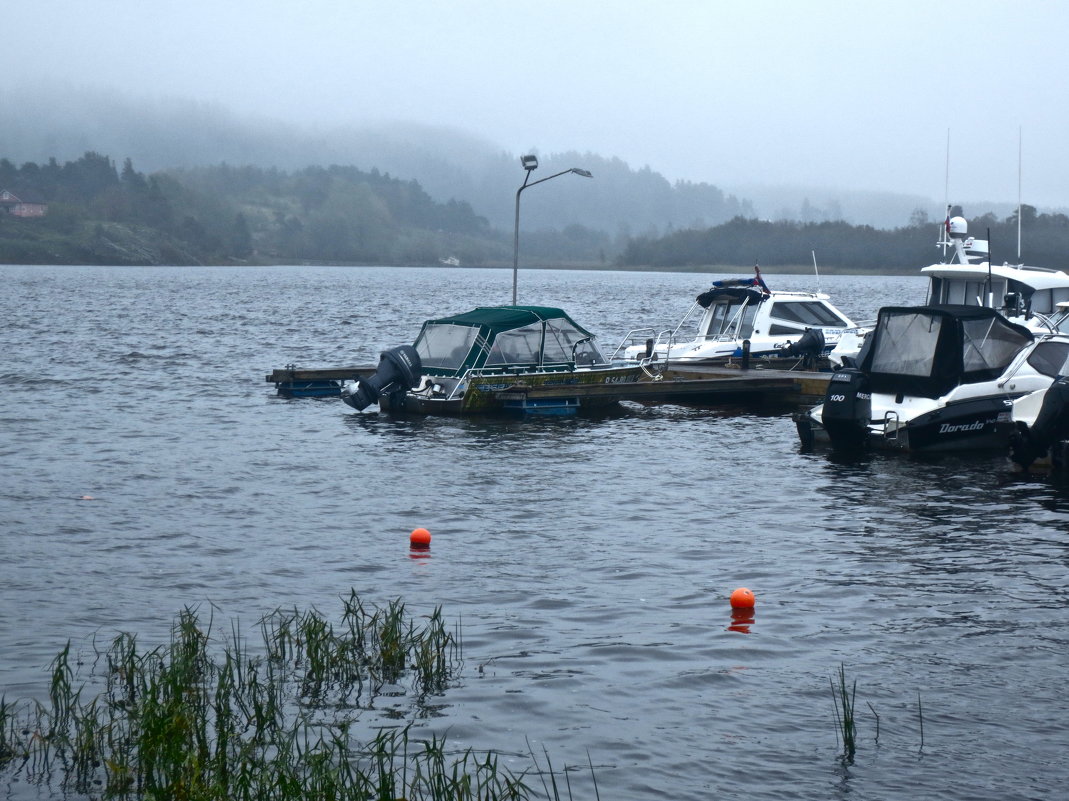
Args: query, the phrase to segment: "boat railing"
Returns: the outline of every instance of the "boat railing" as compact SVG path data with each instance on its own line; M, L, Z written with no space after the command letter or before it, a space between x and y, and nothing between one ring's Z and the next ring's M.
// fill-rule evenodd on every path
M670 346L673 341L673 331L667 329L659 331L653 328L641 328L631 330L625 335L609 357L610 363L625 359L625 353L629 348L642 347L644 355L637 360L639 361L656 359L659 346Z

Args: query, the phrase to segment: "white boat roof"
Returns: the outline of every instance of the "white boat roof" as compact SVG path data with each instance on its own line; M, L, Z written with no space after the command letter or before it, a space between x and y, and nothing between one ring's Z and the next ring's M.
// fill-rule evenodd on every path
M921 273L931 277L948 278L967 278L972 277L979 281L986 280L989 274L997 277L1019 282L1038 290L1069 286L1069 275L1060 270L1023 265L993 265L989 268L987 263L974 264L940 263L930 265L921 269Z
M820 292L798 291L776 290L770 290L769 295L774 298L779 299L809 299L830 300L830 295Z

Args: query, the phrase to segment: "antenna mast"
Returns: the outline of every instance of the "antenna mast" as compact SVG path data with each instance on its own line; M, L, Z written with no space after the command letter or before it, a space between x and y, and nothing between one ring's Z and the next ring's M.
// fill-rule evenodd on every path
M1018 265L1022 264L1021 256L1022 230L1022 193L1021 189L1022 185L1022 129L1019 125L1019 153L1018 176L1018 215L1017 257Z
M949 191L949 165L950 143L950 130L948 127L946 142L945 173L945 194L944 196L946 212L946 217L938 244L942 245L943 251L943 258L946 258L947 247L949 246L949 226L950 214Z

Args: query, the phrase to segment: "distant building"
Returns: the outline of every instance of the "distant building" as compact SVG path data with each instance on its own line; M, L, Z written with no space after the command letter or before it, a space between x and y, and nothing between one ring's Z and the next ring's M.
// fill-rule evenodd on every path
M47 213L47 204L36 202L24 201L7 190L0 190L0 212L20 217L44 217Z

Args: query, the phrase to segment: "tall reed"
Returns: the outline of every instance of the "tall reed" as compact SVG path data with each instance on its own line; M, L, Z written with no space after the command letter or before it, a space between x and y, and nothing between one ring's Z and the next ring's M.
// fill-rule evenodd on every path
M276 611L260 621L263 646L253 654L235 624L228 639L213 640L211 618L203 624L195 609L185 608L174 621L169 645L144 651L132 634L119 634L96 660L92 679L102 690L86 703L70 666L70 642L52 663L48 705L0 700L0 772L20 773L25 780L100 799L175 799L181 801L344 799L448 799L488 801L529 797L523 778L499 766L495 754L448 754L444 739L433 738L413 748L409 729L383 728L368 743L360 744L352 733L363 693L369 706L381 686L410 680L417 696L444 691L459 671L459 631L449 632L439 607L418 626L399 599L382 608L367 609L352 592L338 627L316 611Z
M856 679L848 690L844 664L840 664L837 686L832 680L832 692L839 734L841 734L844 751L844 755L848 760L852 760L856 751L856 729L854 713L854 703L856 692Z

